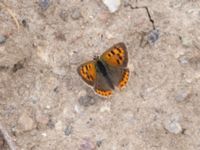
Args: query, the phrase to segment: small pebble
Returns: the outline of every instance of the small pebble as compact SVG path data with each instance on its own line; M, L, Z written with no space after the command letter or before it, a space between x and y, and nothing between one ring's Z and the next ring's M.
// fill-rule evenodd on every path
M177 134L182 132L182 128L179 122L180 118L179 120L180 116L176 114L173 114L170 119L166 120L165 125L164 125L166 130L171 133Z
M40 134L44 137L46 137L48 135L45 133Z
M121 0L103 0L103 2L108 8L111 13L112 13L116 12L119 8L121 4Z
M22 22L23 27L24 27L28 28L29 26L26 19L23 19Z
M37 113L36 116L36 120L39 124L43 125L47 125L49 122L49 117L48 116L41 113Z
M187 100L188 96L189 98L190 92L189 90L181 90L177 92L175 96L175 100L179 102L186 100Z
M155 29L151 31L150 32L148 35L147 39L149 44L151 45L155 43L159 38L159 30L157 29Z
M92 142L90 139L86 138L84 138L81 144L80 143L80 147L79 150L93 150L97 149L95 147L97 146L93 143Z
M0 36L0 44L1 44L5 43L7 38L3 35L1 33Z
M183 46L187 47L191 47L193 44L192 38L183 36L181 36L180 39L183 45Z
M40 6L42 10L47 10L50 4L50 0L39 0L39 6Z
M18 123L20 132L21 131L29 131L36 127L34 120L29 116L25 113L23 113L19 118Z
M101 147L101 146L103 142L103 140L100 140L96 141L96 143L97 147Z
M66 41L66 39L65 34L59 31L54 33L56 39L60 41Z
M68 21L68 13L70 13L66 10L61 10L60 14L59 15L62 20L66 22Z
M177 134L182 132L182 128L180 124L179 123L175 121L172 121L165 124L165 129L171 133Z
M71 13L71 18L75 20L77 20L81 18L82 16L82 15L79 8L74 8Z
M72 133L73 127L71 125L67 125L65 129L64 130L65 135L68 136Z
M181 64L188 64L189 62L189 58L184 55L183 55L178 58L178 59Z
M22 61L20 61L15 64L14 65L12 69L12 70L14 73L18 71L19 70L24 68L24 64L23 63L25 62Z
M51 129L55 128L55 125L53 121L51 120L53 119L49 119L49 123L48 121L47 126Z

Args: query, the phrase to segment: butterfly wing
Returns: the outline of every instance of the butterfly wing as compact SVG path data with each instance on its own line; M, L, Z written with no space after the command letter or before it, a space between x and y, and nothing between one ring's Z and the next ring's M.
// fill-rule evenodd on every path
M77 71L84 81L88 84L92 86L94 86L96 79L96 69L95 65L96 61L94 60L90 61L89 61L81 65L77 68Z
M118 43L114 45L103 53L100 58L101 60L110 66L119 68L120 67L126 67L128 62L128 54L125 44L121 42L122 43Z
M79 74L86 83L92 86L94 86L94 89L96 93L102 96L108 96L112 94L112 89L109 85L107 80L101 73L96 70L96 60L92 60L94 61L89 61L79 66L77 70Z
M114 85L118 87L120 89L124 88L126 85L128 81L129 77L129 69L127 68L119 68L108 66L107 68L109 77L111 80L113 84Z
M113 84L114 85L121 89L122 88L127 84L129 76L129 69L127 68L128 58L128 53L126 47L124 43L118 43L116 44L104 52L100 58L101 61L103 62L107 69L108 75L111 80Z
M103 96L110 96L112 93L112 88L109 84L108 81L109 80L100 73L97 73L97 76L96 81L94 87L95 92L100 95Z
M129 74L129 69L128 68L124 68L122 72L121 78L120 79L117 83L118 88L121 89L125 87L128 82L129 76L130 72Z

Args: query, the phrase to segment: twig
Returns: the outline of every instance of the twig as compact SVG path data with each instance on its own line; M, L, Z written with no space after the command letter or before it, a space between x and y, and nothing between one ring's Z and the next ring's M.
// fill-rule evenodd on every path
M148 18L152 25L153 30L157 29L156 28L154 24L154 20L152 18L150 14L150 12L147 6L136 6L134 7L130 4L126 5L128 6L132 9L145 9L147 13ZM136 0L136 2L137 2L137 1Z
M18 21L15 15L10 8L9 8L4 4L1 2L0 5L0 7L5 8L13 19L17 27L18 32L20 27L20 26Z
M2 134L4 139L7 143L10 149L11 150L17 150L16 146L12 139L9 135L6 129L2 126L1 121L0 123L0 131Z

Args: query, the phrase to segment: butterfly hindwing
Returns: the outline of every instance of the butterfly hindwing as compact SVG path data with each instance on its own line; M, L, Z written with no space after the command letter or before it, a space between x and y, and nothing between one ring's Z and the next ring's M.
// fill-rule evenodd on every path
M128 81L130 74L129 70L130 69L127 68L123 69L123 73L120 80L119 79L118 85L117 85L119 89L121 89L125 87Z
M120 68L109 66L106 67L108 72L109 77L111 80L113 85L116 86L121 89L122 88L126 86L124 85L126 85L129 78L129 69L124 67L118 67Z
M113 67L126 67L128 62L128 55L127 50L125 44L121 42L122 43L118 43L113 46L107 50L101 55L100 59L106 63L107 64Z
M108 79L104 76L102 75L104 74L98 73L97 74L96 81L94 87L95 92L100 95L103 96L108 96L112 94L112 90L114 89L110 86Z
M96 69L95 65L96 61L94 60L90 61L89 61L79 66L77 70L79 74L86 83L92 86L95 84L96 76Z

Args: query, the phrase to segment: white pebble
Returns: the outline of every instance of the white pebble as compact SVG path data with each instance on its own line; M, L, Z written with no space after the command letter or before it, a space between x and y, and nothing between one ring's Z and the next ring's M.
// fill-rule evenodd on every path
M182 128L179 123L175 122L172 122L166 126L166 128L169 132L177 134L181 132L182 130Z
M46 137L48 135L45 133L40 134L44 137Z
M169 120L171 121L167 121L165 124L165 129L171 133L177 134L182 132L182 128L180 124L177 120Z
M118 10L121 3L121 1L119 0L103 0L103 2L108 8L111 13L113 13Z

